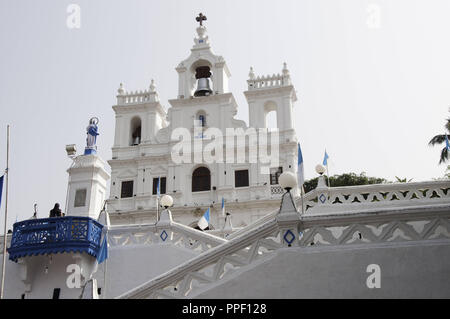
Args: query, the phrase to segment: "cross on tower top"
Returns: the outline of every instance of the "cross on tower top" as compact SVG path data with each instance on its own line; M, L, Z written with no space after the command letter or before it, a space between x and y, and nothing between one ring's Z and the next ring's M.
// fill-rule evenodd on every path
M202 22L208 19L207 18L206 16L205 16L201 13L200 12L198 17L196 17L196 21L200 23L200 26L204 25L202 23Z

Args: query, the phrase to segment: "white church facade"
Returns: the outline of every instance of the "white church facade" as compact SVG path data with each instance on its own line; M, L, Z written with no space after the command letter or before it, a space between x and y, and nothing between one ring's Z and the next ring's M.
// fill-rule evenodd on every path
M181 298L282 298L450 298L450 184L448 180L339 187L327 187L322 166L318 165L319 182L317 188L305 194L300 194L297 181L297 140L294 128L293 109L296 96L286 64L279 75L256 77L251 69L245 94L249 105L249 124L235 118L237 103L228 89L229 71L224 59L212 53L205 27L200 23L190 56L176 67L179 77L177 98L169 101L168 113L159 101L154 82L143 92L127 92L121 84L113 110L116 115L115 136L111 159L106 163L96 152L97 119L92 117L87 128L86 149L78 156L74 145L67 145L66 151L73 161L67 171L69 175L66 216L18 221L5 239L8 246L4 297L14 299L130 298L135 299ZM207 208L211 211L210 227L205 232L194 228ZM271 111L277 111L277 130L267 130L266 116Z
M170 106L167 113L159 100L154 81L146 91L125 92L122 83L118 91L117 104L113 106L116 117L114 144L112 150L112 159L108 161L111 168L111 191L108 203L112 224L121 224L155 222L157 215L157 185L160 178L161 194L169 194L174 198L173 219L184 224L193 226L209 206L212 214L211 228L217 230L223 226L222 197L235 227L243 227L277 208L282 191L278 183L278 175L287 170L296 174L297 164L297 139L294 127L293 107L297 99L286 64L278 75L256 77L251 68L248 81L248 91L244 92L248 102L249 114L249 124L235 118L238 106L233 95L229 90L230 73L224 57L213 54L205 26L199 25L190 56L175 67L178 74L178 93L176 99L169 100ZM276 112L277 130L269 129L267 125L267 114L271 112ZM175 153L183 153L184 161L174 161ZM177 144L183 146L183 150L178 149ZM211 153L212 159L204 158ZM263 137L268 142L260 142ZM260 157L263 152L266 158Z

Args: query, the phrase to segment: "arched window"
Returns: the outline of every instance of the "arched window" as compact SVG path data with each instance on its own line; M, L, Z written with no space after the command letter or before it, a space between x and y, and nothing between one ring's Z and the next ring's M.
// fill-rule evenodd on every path
M264 106L265 118L265 127L268 128L278 128L277 109L277 104L271 101L267 101Z
M138 145L141 143L141 130L142 132L141 125L141 120L139 117L135 117L131 120L130 135L130 144L131 146Z
M209 169L205 167L197 167L199 168L195 169L192 175L192 192L207 191L211 190L211 175Z
M204 115L202 114L200 114L198 118L199 121L201 126L204 127L206 126L206 120Z
M206 127L206 115L204 111L199 111L198 113L197 111L196 117L195 117L197 121L196 124L197 126L202 127Z

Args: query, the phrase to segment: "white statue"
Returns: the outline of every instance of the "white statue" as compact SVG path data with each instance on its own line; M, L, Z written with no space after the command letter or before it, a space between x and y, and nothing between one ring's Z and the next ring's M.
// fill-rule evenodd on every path
M87 132L86 144L87 144L85 152L85 154L89 154L92 153L92 150L96 151L96 138L99 134L98 131L98 127L97 125L99 121L98 118L95 117L90 119L88 127L86 128Z

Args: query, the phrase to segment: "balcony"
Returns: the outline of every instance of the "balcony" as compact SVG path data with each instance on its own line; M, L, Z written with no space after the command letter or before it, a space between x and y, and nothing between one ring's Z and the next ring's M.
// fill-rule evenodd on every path
M28 256L50 254L76 252L83 253L87 253L96 258L100 249L100 243L103 225L88 217L83 217L69 216L65 217L38 219L31 219L15 223L13 227L13 233L10 247L8 250L10 260L15 261L22 257Z

